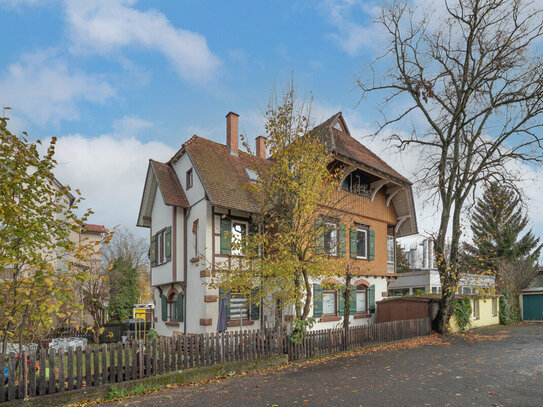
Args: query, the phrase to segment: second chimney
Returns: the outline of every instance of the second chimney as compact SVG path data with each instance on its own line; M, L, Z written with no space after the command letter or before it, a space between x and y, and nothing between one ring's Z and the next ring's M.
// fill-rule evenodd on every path
M260 158L266 158L266 138L263 136L258 136L256 139L256 156Z
M227 146L229 150L232 155L238 155L238 121L239 115L233 112L229 112L226 116L226 120Z

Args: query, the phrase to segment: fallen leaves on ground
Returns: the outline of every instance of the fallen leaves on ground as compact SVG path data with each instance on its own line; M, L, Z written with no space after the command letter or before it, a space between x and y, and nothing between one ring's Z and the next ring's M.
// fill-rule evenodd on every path
M466 333L458 333L454 335L469 343L476 343L486 341L490 341L501 340L509 337L511 335L504 333L509 331L500 331L494 334L488 334Z

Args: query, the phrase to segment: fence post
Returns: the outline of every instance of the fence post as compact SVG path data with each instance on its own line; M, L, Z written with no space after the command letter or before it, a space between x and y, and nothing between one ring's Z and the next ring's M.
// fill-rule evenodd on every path
M63 393L65 385L64 370L64 348L61 348L57 351L59 352L58 359L59 364L58 369L58 391Z
M69 346L67 356L67 390L73 390L73 348Z

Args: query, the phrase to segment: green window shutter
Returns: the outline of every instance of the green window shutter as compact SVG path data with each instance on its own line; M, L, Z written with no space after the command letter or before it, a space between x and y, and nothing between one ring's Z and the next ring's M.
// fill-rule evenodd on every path
M168 319L167 305L167 300L165 295L162 295L161 300L161 307L162 317L162 321L167 321Z
M341 257L345 257L346 253L346 226L340 223L339 228L339 256Z
M369 302L369 312L371 313L375 313L376 306L375 303L375 285L371 285L369 288L368 292Z
M346 289L343 285L337 292L338 292L339 299L338 300L338 315L340 316L344 316L345 300L344 296L346 291Z
M323 306L323 290L321 285L319 284L313 284L313 316L318 318L322 316Z
M256 297L258 294L258 288L255 288L251 290L251 294L250 313L250 319L253 320L259 320L260 314L260 301L256 302L256 303L252 301L253 297Z
M369 233L369 260L374 260L375 258L375 232L374 230L370 230Z
M151 238L150 249L150 256L151 266L154 267L157 265L156 250L156 235L153 235Z
M172 227L170 226L166 228L165 238L166 254L166 260L167 262L171 261L172 245Z
M184 320L184 297L182 293L179 293L177 299L177 319L179 322L183 322Z
M323 219L318 217L315 221L316 244L315 250L317 254L324 254L324 238Z
M230 320L230 310L231 300L230 291L222 288L219 288L219 298L226 297L227 320L228 323ZM220 300L219 303L220 305Z
M357 229L355 228L351 228L350 231L350 246L349 244L350 250L350 257L352 258L356 258L357 256Z
M226 255L231 255L231 230L232 226L231 224L231 220L227 218L221 218L220 223L220 253Z
M356 312L356 288L354 285L350 285L350 309L349 311L350 315L354 315Z

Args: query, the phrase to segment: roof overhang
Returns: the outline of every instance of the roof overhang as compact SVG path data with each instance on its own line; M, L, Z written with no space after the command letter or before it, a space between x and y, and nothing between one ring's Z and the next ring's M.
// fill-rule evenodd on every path
M151 216L156 193L158 185L157 180L152 167L151 163L149 163L142 198L138 217L137 226L142 227L151 227Z
M412 187L411 183L403 179L395 177L368 165L354 160L334 152L334 158L346 164L348 173L358 169L381 178L372 184L370 190L370 199L373 199L379 190L384 189L387 195L387 206L392 202L398 216L395 233L397 237L403 237L413 235L418 233L417 222Z

